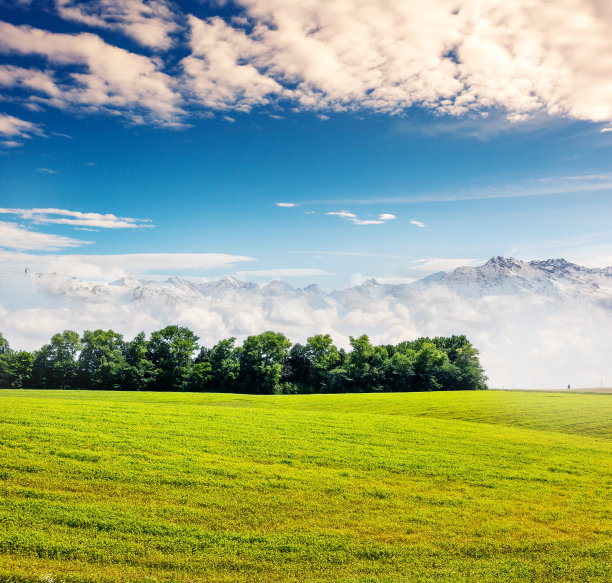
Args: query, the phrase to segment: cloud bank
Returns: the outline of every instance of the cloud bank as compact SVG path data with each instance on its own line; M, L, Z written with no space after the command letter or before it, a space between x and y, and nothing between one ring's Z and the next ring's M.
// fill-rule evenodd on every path
M312 0L308 2L287 2L283 0L237 0L230 4L234 16L201 18L163 0L101 0L85 3L68 0L55 0L55 14L78 29L71 34L0 21L0 56L42 59L45 66L8 63L0 64L0 82L11 99L28 107L55 106L61 109L113 113L135 122L179 126L191 111L245 112L266 107L277 118L280 109L314 112L325 120L330 112L370 112L404 116L414 105L441 115L481 118L500 110L512 124L543 114L604 123L612 121L612 77L608 55L612 53L612 16L609 4L600 0L488 0L386 0ZM0 116L0 132L28 135L35 129L29 121ZM115 32L132 41L137 49L130 50L116 45ZM187 54L176 62L175 47ZM112 33L106 40L99 35Z
M118 281L111 285L47 273L43 275L5 272L5 266L0 266L0 329L14 346L33 349L48 341L52 334L67 328L78 330L112 328L130 337L142 330L150 332L172 323L188 326L199 335L201 344L211 347L221 338L236 336L239 340L266 330L282 331L294 342L303 342L310 334L330 333L338 345L348 347L348 337L367 333L375 344L396 343L421 336L465 334L481 352L481 359L494 388L547 388L612 385L612 373L609 356L612 350L612 294L588 285L569 294L563 286L558 298L542 292L498 293L490 291L468 297L443 285L407 288L401 285L390 290L367 280L363 285L327 294L314 285L298 290L285 283L276 282L260 287L231 278L199 284L173 278L164 283L142 283L132 279ZM235 262L240 258L135 256L117 256L111 261L122 262L122 269L144 264L152 270L162 262L186 266ZM116 274L109 262L82 257L91 266L97 264L97 273Z

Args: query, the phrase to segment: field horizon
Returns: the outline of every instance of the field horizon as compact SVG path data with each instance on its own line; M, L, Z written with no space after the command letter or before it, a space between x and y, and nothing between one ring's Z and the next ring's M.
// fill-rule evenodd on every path
M0 390L0 581L11 582L269 581L420 582L609 581L612 576L612 402L606 394L506 390L411 393L258 396L239 394L142 392L6 390Z

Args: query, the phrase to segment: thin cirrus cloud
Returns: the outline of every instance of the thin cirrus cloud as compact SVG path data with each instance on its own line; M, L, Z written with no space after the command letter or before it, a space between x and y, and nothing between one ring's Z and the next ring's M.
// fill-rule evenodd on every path
M411 224L420 228L425 228L426 226L426 224L422 222L415 220L411 220L410 223Z
M54 0L57 16L77 26L97 32L63 33L0 22L0 55L36 56L45 59L45 67L1 65L0 83L13 99L31 107L47 105L69 110L112 113L136 122L175 126L182 124L188 110L216 111L224 115L263 108L277 114L282 109L314 112L323 119L333 112L370 112L401 115L414 106L459 118L486 116L491 111L501 112L512 125L543 114L604 123L612 121L612 78L605 55L612 54L612 8L600 0L576 0L512 2L505 0L390 0L383 5L379 0L284 2L276 0L234 0L234 17L198 18L163 0L100 0L86 4L75 0ZM105 32L121 33L155 56L133 53L100 38ZM171 47L184 46L188 52L177 64ZM26 125L12 129L30 135Z
M291 208L299 206L295 203L289 202L279 202L275 204L278 207L287 208Z
M64 236L37 232L11 222L4 221L0 221L0 248L5 248L27 251L56 251L67 248L72 248L88 244L91 242L79 240ZM6 253L2 253L3 257L6 257Z
M55 273L97 280L110 281L128 276L175 275L180 272L193 273L212 269L232 267L238 263L256 261L252 257L226 254L206 253L147 253L96 255L70 254L42 254L7 252L0 254L0 268L4 271L12 271L22 273L25 268L37 273ZM34 248L14 247L25 251ZM47 250L58 249L59 245L55 247L49 246ZM4 235L0 224L0 239ZM76 244L84 244L79 240Z
M239 277L281 277L285 278L302 277L310 277L332 275L332 274L324 270L313 268L282 268L278 269L246 270L238 272Z
M0 214L13 215L24 220L29 220L36 224L53 224L68 225L78 227L118 229L151 228L154 226L149 219L142 219L127 217L119 217L113 214L105 213L107 214L66 210L67 209L45 208L19 209L20 208L0 208ZM46 169L40 169L42 172Z
M612 173L606 172L598 174L567 176L546 176L538 179L504 184L499 183L479 188L437 192L408 194L400 196L379 196L363 198L354 198L312 201L311 204L342 205L366 205L440 203L474 200L488 200L531 197L591 192L612 191Z
M396 219L395 215L388 213L383 213L379 215L378 219L361 219L354 213L344 210L328 212L326 214L330 216L337 216L356 225L375 225L384 224L386 221Z

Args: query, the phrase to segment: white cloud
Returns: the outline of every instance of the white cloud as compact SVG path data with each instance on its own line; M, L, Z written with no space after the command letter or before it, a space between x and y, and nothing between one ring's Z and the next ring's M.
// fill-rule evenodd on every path
M0 66L0 86L30 93L23 105L34 109L44 105L121 114L138 123L180 124L185 103L224 112L247 112L256 107L269 107L275 115L283 108L313 112L324 121L332 112L355 111L401 115L414 106L463 119L483 120L490 113L504 121L504 129L531 119L551 115L606 123L612 121L612 78L605 55L612 54L612 16L601 0L488 0L386 0L364 0L289 2L278 0L235 0L242 13L226 21L217 15L204 20L182 12L165 0L102 0L86 3L75 0L54 0L61 18L106 31L119 32L157 53L154 59L119 48L91 33L61 34L0 22L0 53L43 56L47 62L43 71L34 67ZM180 62L180 70L171 77L166 71L175 71L174 55L169 52L175 38L190 50Z
M259 73L257 67L250 63L242 63L250 60L262 49L241 29L232 27L217 17L204 21L189 15L191 54L181 62L185 73L187 86L195 98L209 108L218 110L233 109L239 111L248 111L253 107L270 103L268 96L285 93L283 87L275 80Z
M24 250L29 250L52 251L64 248L70 248L88 244L89 242L78 240L63 236L32 231L14 223L4 221L0 221L0 248L6 248ZM4 252L0 254L0 264L12 254Z
M511 121L519 122L538 112L597 121L612 120L612 82L607 61L600 56L612 53L612 18L602 16L603 4L586 0L532 1L481 0L390 0L383 5L377 0L286 2L279 0L239 0L245 11L244 19L232 25L216 17L204 21L191 17L192 54L184 60L185 71L196 94L208 107L246 109L278 99L291 99L300 110L368 110L397 114L416 104L438 112L456 115L502 108Z
M600 130L601 134L602 133L612 132L612 127L605 127Z
M88 279L110 281L127 276L168 275L175 275L181 272L195 272L232 266L237 263L255 261L253 257L212 253L145 253L106 255L60 254L48 254L8 253L0 254L0 270L20 273L26 268L39 273L56 273ZM22 249L37 249L33 247L14 247ZM2 235L0 231L0 245L2 245ZM75 244L84 244L79 241Z
M176 16L169 7L168 3L162 0L99 0L95 3L85 4L71 0L55 0L56 8L62 18L79 22L91 27L116 30L130 37L138 43L148 48L165 50L169 49L172 43L171 35L177 31Z
M298 206L296 203L286 202L280 202L275 204L277 205L275 206L286 208L290 208Z
M53 174L57 174L57 171L54 170L49 168L40 167L36 169L36 172L40 173Z
M310 203L325 204L350 204L369 205L438 203L477 200L487 200L544 196L575 193L612 191L612 173L600 173L602 174L571 176L546 176L526 181L511 183L497 183L482 188L466 189L456 189L452 191L442 192L418 193L402 196L375 196L377 197L310 201Z
M0 85L9 88L19 88L37 93L42 93L57 98L61 98L61 90L54 81L51 74L35 69L28 69L21 67L6 65L0 65Z
M58 76L64 80L59 84L53 71L40 72L32 71L33 77L29 82L19 68L4 71L5 83L19 84L32 83L37 80L35 89L43 95L31 96L41 103L66 109L70 107L127 115L134 123L143 123L146 117L164 125L177 125L182 112L180 108L181 97L175 89L175 81L160 70L162 64L157 60L133 53L107 43L97 36L89 33L73 34L53 33L27 26L16 26L0 21L0 54L38 55L57 68Z
M459 258L425 258L421 259L415 260L409 264L408 269L412 272L433 273L441 271L449 271L458 267L478 265L483 263L482 261L477 259Z
M40 135L42 133L39 127L35 124L6 114L0 113L0 135L14 137L27 138L34 134Z
M252 292L215 298L192 294L173 300L166 295L153 293L134 300L131 291L112 286L91 285L69 278L25 276L22 268L31 255L19 254L24 258L16 275L4 274L0 310L0 324L3 332L15 348L39 348L53 333L68 328L77 329L112 328L131 337L141 330L149 332L171 323L189 326L199 335L203 345L211 346L221 338L237 336L240 342L245 336L268 330L280 330L296 343L315 333L330 333L337 344L348 348L348 336L367 333L375 344L395 343L420 336L465 334L481 352L481 359L494 387L539 388L573 386L598 386L601 378L610 387L612 380L609 355L612 351L612 311L603 304L582 299L558 301L542 296L491 296L462 298L447 289L433 287L404 301L399 297L383 297L373 290L372 295L352 295L349 302L340 307L328 295L326 301L313 305L308 294L269 297ZM145 263L153 268L159 263L170 267L181 258L133 256L122 265L132 268ZM109 259L108 267L122 261L119 255ZM200 257L197 261L207 263L208 259Z
M340 210L342 211L328 212L325 214L332 216L337 216L352 223L356 225L373 225L384 224L385 220L377 219L361 219L355 214L351 212L344 210Z
M313 253L319 255L332 255L341 256L364 257L391 258L400 258L400 255L382 254L363 252L337 251L316 251L312 252L302 252L305 253Z
M350 284L354 286L358 286L369 280L374 280L380 284L386 284L395 285L412 283L418 279L414 277L394 276L379 276L365 275L359 272L354 274L350 277Z
M22 219L30 220L37 224L59 224L83 227L108 228L112 229L131 228L150 228L154 226L149 219L140 219L128 217L119 217L113 214L107 213L97 213L65 210L67 209L45 208L22 209L16 208L0 208L0 214L10 214L15 215ZM54 173L56 172L48 169L40 168L38 172L47 172Z
M413 220L411 220L410 223L411 224L421 228L425 228L426 226L425 224L419 221Z
M347 211L336 211L332 212L328 212L325 214L332 216L338 216L345 219L356 219L357 217L355 214Z
M385 221L389 220L393 220L397 218L395 215L388 213L383 213L379 215L379 220Z
M329 272L315 268L283 268L279 269L274 269L252 270L242 271L238 272L239 277L273 277L277 278L308 277L331 275Z

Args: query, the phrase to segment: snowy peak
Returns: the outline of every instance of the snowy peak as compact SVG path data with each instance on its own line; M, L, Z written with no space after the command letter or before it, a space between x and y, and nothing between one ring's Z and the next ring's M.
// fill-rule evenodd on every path
M488 295L537 295L551 298L570 297L583 297L590 294L601 294L610 295L612 291L612 272L611 268L601 269L593 269L582 267L562 259L552 259L526 262L513 258L494 257L480 267L460 267L441 278L433 284L447 287L462 297L482 297Z
M218 280L202 284L198 287L204 295L218 296L219 294L243 291L251 291L258 288L258 287L255 283L242 281L232 276L226 276Z
M262 292L266 295L270 296L274 296L295 295L295 289L289 284L281 280L273 280L262 288Z
M382 301L409 306L412 302L433 297L430 292L437 290L444 294L453 293L464 298L479 298L487 296L538 296L556 300L574 298L594 301L612 308L612 268L599 269L582 267L561 258L526 262L514 258L494 257L479 267L460 267L448 273L440 272L432 274L412 283L398 284L382 284L371 278L360 285L327 293L314 284L298 289L281 280L274 280L261 287L254 283L227 276L215 281L196 283L177 277L171 277L162 282L139 280L132 277L124 277L109 283L94 283L53 273L41 274L26 274L39 290L51 297L72 301L92 300L98 302L116 302L151 301L169 304L192 304L204 301L237 301L245 304L262 302L269 306L274 302L291 301L305 302L314 310L334 307L343 312L367 307L374 301Z

